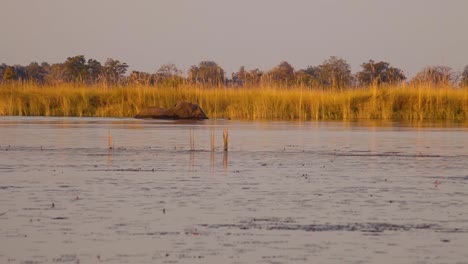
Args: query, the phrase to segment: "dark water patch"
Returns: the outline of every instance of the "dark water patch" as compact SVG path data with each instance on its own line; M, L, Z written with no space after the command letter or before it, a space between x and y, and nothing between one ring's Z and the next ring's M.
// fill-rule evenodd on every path
M439 225L429 224L402 224L380 223L358 223L336 224L295 224L292 219L283 220L275 218L267 219L269 218L261 219L254 218L241 221L237 224L202 224L203 227L216 229L221 228L248 230L256 230L254 229L266 230L303 231L310 232L328 232L341 231L352 232L381 233L387 231L399 231L422 230L433 230L439 232L446 232L465 233L467 230L456 228L440 227Z
M0 166L0 171L7 172L14 172L15 168L16 167L10 166Z
M442 233L454 233L459 234L463 233L464 234L468 233L468 228L458 228L440 227L437 227L433 228L434 231Z
M27 261L22 261L21 264L38 264L43 263L43 262L32 260L25 260Z
M53 263L66 263L71 262L76 263L80 263L79 259L76 254L63 254L56 258L53 258Z
M94 157L108 157L109 155L109 153L90 153L92 154L88 154L85 156Z
M460 157L458 158L468 157L468 155L442 154L436 154L419 152L415 153L410 153L398 151L386 151L380 152L368 150L351 150L347 151L339 149L327 150L316 150L306 149L298 151L299 150L289 150L291 151L280 149L282 150L260 151L255 152L259 155L270 156L273 152L275 155L273 156L277 157L276 154L280 153L289 154L301 154L316 155L320 156L325 155L335 156L354 157L418 157L441 158L439 157L455 158Z
M54 217L50 219L54 220L66 220L70 218L67 217Z
M117 254L116 257L119 258L129 258L142 257L147 256L147 254Z
M0 186L0 190L15 189L20 189L24 187L16 186Z
M101 169L89 170L87 171L91 171L100 172L98 171L107 172L152 172L165 171L162 169L151 169L133 168L127 168L125 169Z
M433 178L444 178L450 180L459 180L468 181L468 175L466 176L457 176L441 177L430 177Z
M27 237L27 234L23 233L18 232L20 231L15 230L13 231L8 231L0 233L0 237L9 238L23 238Z
M22 210L30 211L37 210L42 210L45 208L34 208L28 207L30 208L22 208Z
M366 153L346 152L348 153L340 152L333 152L328 154L331 154L329 155L348 157L401 157L418 158L422 158L420 157L427 158L432 158L449 157L447 156L443 156L436 154L421 154L423 153L415 154L408 154L397 152L390 152L374 153L368 152L370 153Z
M120 231L119 230L118 234L121 234L135 236L177 236L183 234L182 232L172 231L155 231L143 232L131 233Z

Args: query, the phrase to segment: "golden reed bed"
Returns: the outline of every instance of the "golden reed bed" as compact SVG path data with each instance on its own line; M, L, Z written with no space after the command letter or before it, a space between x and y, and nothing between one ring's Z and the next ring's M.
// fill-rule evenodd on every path
M162 87L114 87L75 85L66 84L61 86L39 86L32 84L11 83L0 85L0 116L63 116L96 117L132 117L145 106L170 107L180 100L198 103L211 118L226 118L248 120L352 120L361 119L410 121L433 120L443 120L466 121L468 117L468 88L434 87L427 85L411 85L346 89L342 91L335 91L298 87L282 88L268 87L238 88L205 88L193 85L187 85L176 88Z

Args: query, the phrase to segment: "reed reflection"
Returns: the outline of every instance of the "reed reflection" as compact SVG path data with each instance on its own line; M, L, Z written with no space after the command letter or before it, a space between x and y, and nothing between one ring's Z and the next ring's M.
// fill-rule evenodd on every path
M223 156L223 168L225 173L227 174L228 164L228 152L226 151L224 151Z
M194 171L195 155L195 151L190 151L189 154L190 152L189 157L189 171L192 172Z
M212 151L210 157L211 155L210 162L210 168L212 173L215 172L215 153L216 152Z
M113 159L113 149L108 149L107 156L107 164L108 166L112 165Z

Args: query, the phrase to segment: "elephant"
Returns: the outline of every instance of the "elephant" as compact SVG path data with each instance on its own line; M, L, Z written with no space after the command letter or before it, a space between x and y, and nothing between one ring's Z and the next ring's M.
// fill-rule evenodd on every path
M136 118L168 119L194 119L199 120L208 119L208 118L202 108L196 104L191 103L187 102L177 102L174 107L170 108L148 107L141 110L135 117Z

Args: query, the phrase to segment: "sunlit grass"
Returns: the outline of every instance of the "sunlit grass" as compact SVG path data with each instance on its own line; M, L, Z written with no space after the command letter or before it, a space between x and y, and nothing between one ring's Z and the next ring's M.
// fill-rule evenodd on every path
M121 87L107 88L103 86L80 86L67 84L60 86L39 86L32 84L11 83L0 85L0 115L27 116L62 116L95 117L133 117L145 106L171 107L178 101L187 101L200 104L209 117L251 120L353 120L359 119L420 121L425 120L468 120L468 88L436 87L422 85L412 86L355 88L342 91L328 91L303 87L283 88L266 87L248 88L205 88L192 85L175 88L163 87Z

